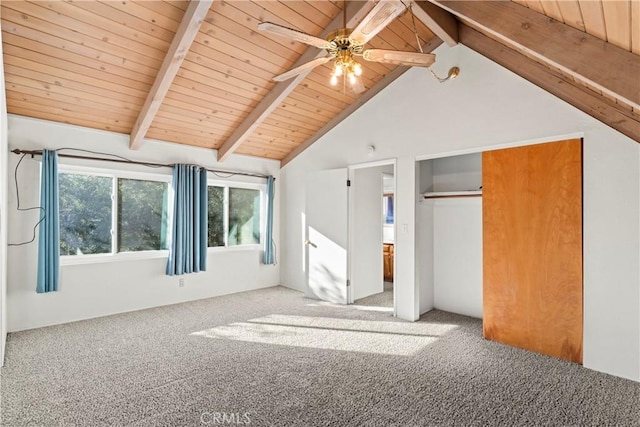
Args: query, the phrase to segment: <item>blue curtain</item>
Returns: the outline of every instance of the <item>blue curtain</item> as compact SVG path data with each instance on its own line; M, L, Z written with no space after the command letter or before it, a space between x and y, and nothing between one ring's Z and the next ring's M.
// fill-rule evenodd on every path
M41 168L40 202L40 206L43 211L44 218L41 223L39 229L38 252L37 281L36 292L41 293L57 291L59 283L59 253L60 249L59 236L59 210L58 187L58 157L56 151L43 150Z
M266 194L267 198L267 213L266 222L265 243L265 247L263 259L263 264L268 265L275 264L275 253L273 241L273 214L274 192L274 179L272 175L267 178L267 190Z
M170 276L202 271L206 271L207 242L208 238L207 225L207 173L206 169L193 165L180 165L173 166L172 186L173 196L173 216L169 249L169 256L166 270L166 274Z

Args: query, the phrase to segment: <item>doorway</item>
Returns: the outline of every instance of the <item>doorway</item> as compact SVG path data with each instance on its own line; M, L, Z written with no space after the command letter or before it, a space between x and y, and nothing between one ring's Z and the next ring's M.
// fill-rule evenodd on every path
M394 215L395 211L395 161L386 161L349 167L349 175L351 180L349 203L349 270L351 303L361 306L365 306L377 311L387 311L395 314L395 292L393 284L395 269L395 253L394 249L395 231Z

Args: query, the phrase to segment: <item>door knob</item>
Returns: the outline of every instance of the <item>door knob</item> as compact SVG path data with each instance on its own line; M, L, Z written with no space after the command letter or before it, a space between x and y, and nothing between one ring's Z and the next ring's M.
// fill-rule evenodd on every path
M306 244L304 245L309 245L315 248L317 248L317 245L312 242L308 239L304 242Z

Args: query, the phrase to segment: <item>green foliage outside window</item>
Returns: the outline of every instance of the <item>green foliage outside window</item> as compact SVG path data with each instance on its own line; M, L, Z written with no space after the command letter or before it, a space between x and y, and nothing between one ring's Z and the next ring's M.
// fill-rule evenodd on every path
M60 243L61 255L107 254L112 252L113 179L117 179L118 208L117 217L117 252L122 252L167 249L167 207L168 185L164 182L114 178L110 177L78 174L60 173L59 178L60 229Z
M112 202L111 198L112 188L112 178L97 176L70 174L59 174L60 244L60 255L73 255L111 253L111 240Z
M260 244L260 190L236 188L229 188L229 245Z
M117 230L117 252L127 252L168 249L167 232L169 226L168 203L168 186L167 182L117 178L83 174L59 173L60 230L60 245L61 255L112 254L112 226ZM260 244L260 190L228 187L228 202L225 198L225 186L208 186L208 247L225 246L225 236L228 246ZM114 204L112 198L114 179L117 179L117 224L112 225Z
M224 235L224 187L210 186L208 188L208 246L210 247L225 246Z
M208 247L225 246L225 232L227 232L227 242L228 246L260 244L260 190L229 187L228 192L228 201L227 206L228 212L225 212L225 187L208 186ZM225 214L228 214L228 226L225 230Z
M167 203L168 185L163 182L128 179L118 179L118 252L167 249Z

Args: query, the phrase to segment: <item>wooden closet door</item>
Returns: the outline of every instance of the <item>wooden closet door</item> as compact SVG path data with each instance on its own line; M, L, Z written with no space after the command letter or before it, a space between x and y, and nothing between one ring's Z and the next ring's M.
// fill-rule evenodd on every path
M488 152L483 153L483 320L484 336L489 339L582 364L583 298L582 229L582 142L578 139Z

